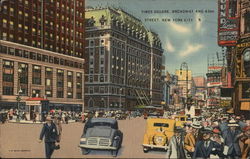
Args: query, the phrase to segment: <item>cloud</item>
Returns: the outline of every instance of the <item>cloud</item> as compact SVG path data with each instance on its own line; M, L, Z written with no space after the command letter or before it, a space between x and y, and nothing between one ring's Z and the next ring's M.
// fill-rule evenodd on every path
M169 23L171 28L178 32L183 33L189 33L190 32L190 28L177 24L173 22L171 22Z
M204 47L204 45L200 44L192 44L194 45L188 44L185 48L180 51L179 55L182 57L184 57L192 54L195 53Z
M170 52L174 52L175 50L175 48L174 47L170 41L171 40L167 40L166 47L166 51Z

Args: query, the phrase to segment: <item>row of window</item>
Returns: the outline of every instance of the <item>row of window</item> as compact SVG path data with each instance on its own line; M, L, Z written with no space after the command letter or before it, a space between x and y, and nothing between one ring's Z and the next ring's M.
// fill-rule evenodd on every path
M8 86L4 85L2 86L4 87L3 92L4 95L13 95L13 91L14 75L14 62L12 61L7 60L3 60L3 82L7 82L9 83ZM26 87L27 87L28 81L28 64L23 63L19 63L18 76L20 84L26 84L26 86L25 86L21 85L22 93L22 95L27 95L28 92ZM52 87L53 73L53 69L46 66L45 71L45 84L46 88L45 93L48 97L52 97ZM42 85L41 84L41 66L36 65L32 65L32 84ZM69 98L73 98L73 72L71 71L67 71L67 86L68 90L67 93L68 93L67 97ZM62 91L58 89L58 88L62 87L63 89L64 79L64 70L58 69L57 68L57 92L58 92ZM82 86L82 73L77 72L76 75L76 88L81 90ZM56 96L59 98L63 98L63 94L60 93ZM48 87L50 87L50 90L48 90ZM10 86L9 85L11 83L12 87Z
M55 64L68 66L71 67L78 68L82 69L84 64L68 60L61 58L46 55L38 54L40 53L31 52L24 50L17 49L1 45L0 46L0 53L5 54L14 55L12 56L17 56L25 58L28 58L34 60L46 62Z
M87 93L88 92L89 94L102 93L108 93L108 91L113 94L125 95L123 94L125 93L124 89L123 89L119 87L109 87L108 89L108 86L88 86L87 90L88 89Z

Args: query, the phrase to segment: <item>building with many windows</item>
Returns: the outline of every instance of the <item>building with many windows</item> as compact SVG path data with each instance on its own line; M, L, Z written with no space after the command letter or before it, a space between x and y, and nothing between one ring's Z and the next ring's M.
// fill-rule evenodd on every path
M0 73L2 78L0 78L0 108L13 108L17 107L17 96L21 97L20 105L24 105L27 98L37 96L47 98L50 102L50 108L59 108L71 110L79 110L83 109L84 103L84 58L83 60L85 43L84 30L84 16L85 0L69 0L65 1L49 0L6 0L1 3L0 24Z
M136 106L141 105L151 105L149 104L160 105L162 97L161 76L162 55L163 51L160 40L157 34L147 29L139 19L120 9L106 8L93 9L90 8L86 10L86 58L85 103L88 109L123 109L121 108L132 109Z

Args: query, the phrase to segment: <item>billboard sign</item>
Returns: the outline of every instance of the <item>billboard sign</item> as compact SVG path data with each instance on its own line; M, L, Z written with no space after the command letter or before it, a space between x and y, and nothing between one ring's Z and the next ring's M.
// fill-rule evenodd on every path
M237 10L237 0L218 0L218 45L223 46L235 46L238 36L239 20L236 16Z

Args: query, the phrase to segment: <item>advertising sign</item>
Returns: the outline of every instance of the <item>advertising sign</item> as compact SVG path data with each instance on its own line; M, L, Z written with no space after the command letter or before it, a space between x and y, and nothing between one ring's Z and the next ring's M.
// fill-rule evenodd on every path
M236 45L236 41L238 37L239 20L236 17L237 5L237 1L235 0L218 0L218 45L223 46L232 46Z

